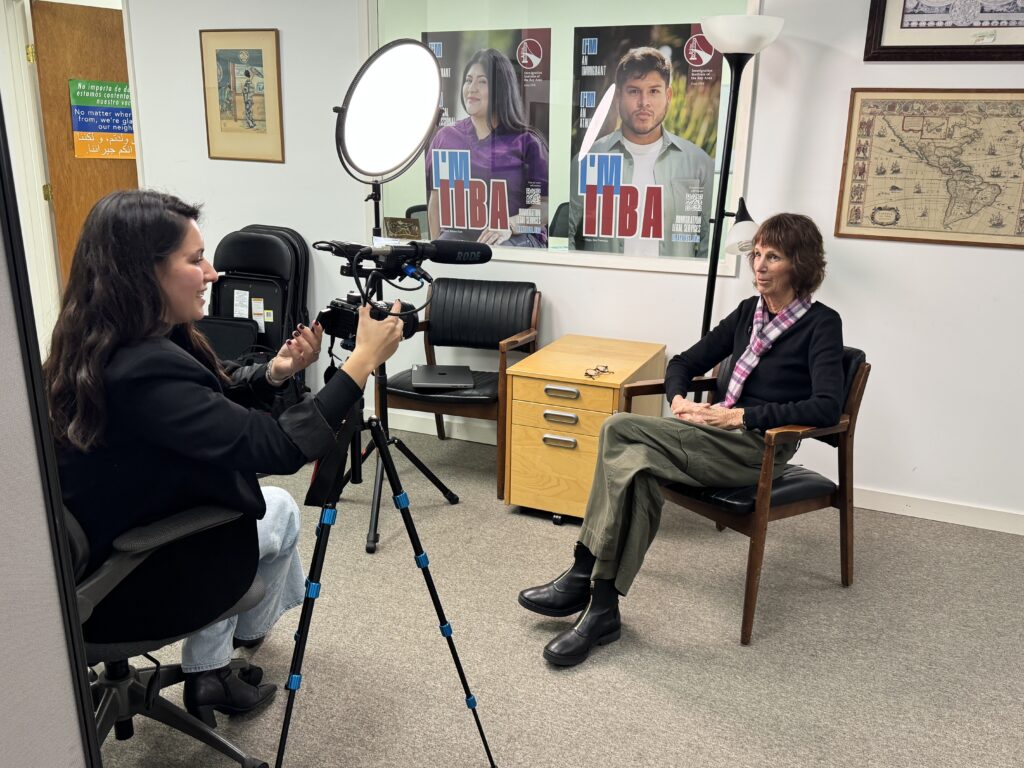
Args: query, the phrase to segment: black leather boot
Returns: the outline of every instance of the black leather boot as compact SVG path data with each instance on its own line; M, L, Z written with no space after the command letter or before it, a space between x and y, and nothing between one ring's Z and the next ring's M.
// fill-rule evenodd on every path
M187 711L212 729L216 727L216 720L213 713L214 710L231 715L247 713L269 703L273 698L278 687L274 684L252 684L229 667L202 672L186 674L183 695L183 700ZM263 679L261 669L257 679ZM247 677L253 679L251 672Z
M262 635L256 638L243 640L237 637L232 637L232 643L233 649L246 648L244 649L254 650L260 647L266 639L266 635Z
M621 623L618 605L618 594L615 589L613 580L595 580L592 597L589 604L572 628L559 634L545 647L543 655L550 663L560 666L573 666L585 660L593 647L607 644L619 639L621 631Z
M590 595L590 579L596 557L580 542L576 542L573 565L554 580L546 584L526 589L520 592L518 598L519 604L531 611L547 616L562 617L577 613L585 607Z

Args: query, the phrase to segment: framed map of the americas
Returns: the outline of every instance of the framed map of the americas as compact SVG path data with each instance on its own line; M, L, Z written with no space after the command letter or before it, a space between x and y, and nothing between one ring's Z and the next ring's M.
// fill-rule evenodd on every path
M852 90L835 234L841 236L1024 248L1024 90Z

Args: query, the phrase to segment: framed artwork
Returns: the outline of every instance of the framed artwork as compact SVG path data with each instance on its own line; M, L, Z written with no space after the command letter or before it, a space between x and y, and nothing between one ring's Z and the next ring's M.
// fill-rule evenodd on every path
M852 89L835 230L835 236L1016 248L1024 246L1024 90Z
M209 157L215 159L284 162L278 29L251 29L247 30L200 30L205 110Z
M1024 59L1024 2L1020 0L871 0L864 61L992 61Z

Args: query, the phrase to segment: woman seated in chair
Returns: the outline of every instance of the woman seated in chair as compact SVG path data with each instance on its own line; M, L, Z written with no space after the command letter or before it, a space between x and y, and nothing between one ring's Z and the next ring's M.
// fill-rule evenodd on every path
M356 351L324 388L273 418L267 413L284 384L318 357L323 329L300 326L266 365L221 364L193 322L203 317L206 288L219 277L205 257L197 207L153 190L115 191L98 202L87 217L75 253L43 376L58 453L63 500L90 540L90 573L111 554L114 539L125 531L198 506L217 505L243 513L237 520L202 532L157 550L102 602L82 628L86 640L99 644L177 637L209 624L186 638L182 652L187 710L214 726L213 709L233 714L249 711L270 700L277 686L261 684L262 670L252 665L235 675L228 667L234 646L255 647L283 612L300 603L306 590L297 552L299 509L283 489L259 486L256 473L290 474L332 449L339 426L359 399L368 374L396 350L402 331L398 317L377 322L361 309ZM243 614L217 622L248 590L257 574L267 588L262 601Z
M843 393L842 330L839 314L811 297L826 275L822 236L810 218L794 214L779 214L763 222L755 235L749 259L758 295L748 298L694 346L671 359L666 372L665 391L673 416L666 418L617 413L605 422L600 433L599 458L573 564L552 582L521 591L518 602L527 609L548 616L567 616L582 611L572 627L556 636L544 649L544 657L554 664L568 667L584 661L593 646L610 643L620 637L619 595L626 595L658 530L663 500L659 485L666 482L711 487L739 487L757 484L764 448L764 430L784 425L831 426L840 419ZM685 399L690 382L730 356L735 362L727 389L714 406ZM797 447L787 444L775 450L775 477L782 473Z

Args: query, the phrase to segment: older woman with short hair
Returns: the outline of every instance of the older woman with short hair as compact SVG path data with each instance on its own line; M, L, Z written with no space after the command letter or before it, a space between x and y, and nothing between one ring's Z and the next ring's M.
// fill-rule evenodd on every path
M788 424L829 427L841 416L843 385L841 320L837 312L811 297L824 279L826 264L821 234L809 217L785 213L771 217L758 228L749 258L757 294L745 300L698 343L670 360L665 377L666 396L673 414L671 418L617 414L605 421L600 434L599 459L573 564L552 582L521 591L518 601L527 609L548 616L567 616L583 611L572 627L556 636L544 649L544 657L553 664L570 667L583 661L593 647L618 640L621 624L617 597L626 595L658 530L663 500L659 487L664 482L713 487L741 487L757 483L764 449L764 430ZM727 390L714 406L685 399L690 382L730 356L734 362ZM783 473L797 446L789 444L776 448L774 476Z

